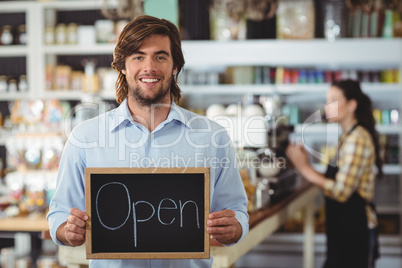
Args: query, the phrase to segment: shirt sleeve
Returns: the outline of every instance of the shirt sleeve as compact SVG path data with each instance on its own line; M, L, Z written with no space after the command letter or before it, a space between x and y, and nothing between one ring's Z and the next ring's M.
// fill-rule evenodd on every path
M75 207L85 212L85 198L84 175L85 162L84 154L85 152L83 146L72 145L75 143L71 141L74 131L73 131L65 145L61 158L58 171L56 191L49 205L49 211L47 215L47 219L49 226L50 234L54 242L59 245L63 245L56 237L56 232L60 225L65 222L70 213L71 208Z
M339 169L334 180L327 179L324 184L324 194L328 197L336 200L340 202L346 202L355 191L360 183L360 179L364 171L372 156L372 151L363 137L350 135L346 139L339 151L339 160L338 167Z
M249 230L249 217L247 210L248 199L238 170L235 156L235 152L229 137L224 135L224 140L222 144L230 144L227 146L220 145L217 151L217 158L220 160L219 165L216 169L216 178L212 199L211 208L211 212L229 209L234 210L236 217L242 228L242 235L238 242L242 240L247 234Z

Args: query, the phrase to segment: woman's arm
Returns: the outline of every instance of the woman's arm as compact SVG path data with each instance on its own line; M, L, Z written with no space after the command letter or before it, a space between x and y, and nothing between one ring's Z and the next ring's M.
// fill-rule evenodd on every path
M325 181L328 180L324 176L313 169L308 160L308 155L305 149L300 145L291 144L286 148L286 153L289 159L297 170L301 173L302 176L312 183L323 189Z

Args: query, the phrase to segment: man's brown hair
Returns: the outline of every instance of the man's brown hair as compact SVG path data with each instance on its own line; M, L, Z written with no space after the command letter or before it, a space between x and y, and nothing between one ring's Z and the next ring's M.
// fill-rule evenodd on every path
M177 83L178 76L185 63L183 54L181 48L181 39L179 31L174 24L164 19L155 18L155 17L144 15L134 19L126 25L120 34L113 54L112 68L118 71L118 77L116 83L116 100L119 104L128 96L128 86L126 78L122 72L125 68L125 62L128 57L138 51L145 39L153 34L164 35L169 37L171 44L170 44L173 61L173 69L177 70L173 77L170 88L171 98L177 103L181 97L181 91Z

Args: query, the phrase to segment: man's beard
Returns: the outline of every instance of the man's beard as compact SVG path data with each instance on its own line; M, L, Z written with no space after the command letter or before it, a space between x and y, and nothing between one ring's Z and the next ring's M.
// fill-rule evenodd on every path
M137 102L140 106L146 107L150 107L151 105L158 104L162 103L165 99L167 95L170 95L170 89L172 78L170 78L166 81L167 83L161 85L160 91L159 89L157 93L157 94L153 96L146 96L142 93L142 89L141 88L138 84L134 85L129 85L129 91L128 93L133 100Z

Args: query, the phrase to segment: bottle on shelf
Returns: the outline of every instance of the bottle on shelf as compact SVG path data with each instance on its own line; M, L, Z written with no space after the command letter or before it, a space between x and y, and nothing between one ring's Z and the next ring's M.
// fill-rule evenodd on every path
M28 91L28 87L26 75L20 75L19 77L18 86L18 90L21 92L26 92Z
M18 91L17 80L15 79L10 79L8 83L8 92L13 93L17 92Z
M26 45L27 43L27 39L26 26L27 25L23 24L19 26L18 27L18 31L16 43L22 45Z
M1 75L0 78L0 93L8 91L7 90L8 86L7 77L5 75Z
M67 32L66 25L62 23L61 23L56 26L55 38L56 44L65 44L67 40Z
M77 44L77 29L78 25L75 23L69 23L66 30L66 43L69 44Z
M45 39L44 41L46 45L51 45L55 43L55 28L51 25L47 25L45 29Z
M82 88L84 92L88 92L92 93L100 91L99 90L99 80L97 75L95 71L96 60L92 59L93 60L83 60L82 63L84 67L84 79L83 88Z
M12 45L13 41L12 28L10 25L6 25L2 27L2 30L0 39L0 43L3 45Z

